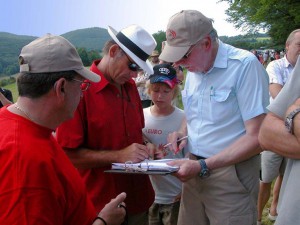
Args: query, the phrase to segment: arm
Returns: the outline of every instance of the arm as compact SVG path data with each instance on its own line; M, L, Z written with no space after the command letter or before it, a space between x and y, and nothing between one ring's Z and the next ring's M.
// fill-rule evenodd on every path
M241 162L250 158L255 155L259 154L261 151L258 140L258 136L260 125L264 119L265 115L260 115L245 122L246 133L233 143L229 146L219 153L205 160L208 168L211 170L234 164ZM179 160L176 162L168 163L171 165L179 165L180 167L179 171L175 175L182 181L186 181L195 176L199 174L201 168L198 161L192 160Z
M275 99L275 98L281 90L283 86L280 84L275 83L271 83L269 86L269 88L270 94L273 99Z
M278 117L274 114L270 112L266 117L261 127L259 134L259 141L262 147L262 148L271 150L285 157L297 159L300 159L300 120L299 115L296 115L294 119L294 135L288 132L286 128L282 119ZM300 98L287 110L287 114L296 108L300 107Z
M7 105L13 103L7 99L3 94L2 89L0 91L0 100L3 106Z
M258 137L259 129L265 117L264 113L245 122L246 133L233 143L218 154L211 157L206 160L207 165L209 169L215 169L226 166L238 163L246 160L260 153L262 150L259 144Z
M148 158L150 154L147 146L136 143L134 143L121 150L96 150L85 148L72 149L64 148L66 153L76 168L80 168L84 169L95 168L99 167L108 166L115 162L124 163L127 161L131 161L135 163L142 161Z

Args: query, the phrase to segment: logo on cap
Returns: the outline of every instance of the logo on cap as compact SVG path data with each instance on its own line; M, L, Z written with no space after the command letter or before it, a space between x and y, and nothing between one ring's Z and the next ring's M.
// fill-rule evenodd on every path
M171 71L167 68L159 68L159 71L160 73L168 75L170 72Z
M169 28L166 32L166 38L170 40L175 39L177 35L175 31L170 29Z

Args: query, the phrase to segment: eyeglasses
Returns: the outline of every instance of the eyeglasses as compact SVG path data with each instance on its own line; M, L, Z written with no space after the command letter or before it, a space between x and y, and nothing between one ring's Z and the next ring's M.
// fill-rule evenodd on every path
M193 45L187 53L181 58L186 59L187 59L197 45L198 45L199 41L194 45Z
M81 83L80 87L81 91L85 91L90 87L91 83L87 81L80 80L74 79L71 80L73 81L80 82Z
M135 72L141 69L137 64L131 61L129 57L124 50L120 49L123 51L127 58L129 62L128 65L128 67L130 70Z

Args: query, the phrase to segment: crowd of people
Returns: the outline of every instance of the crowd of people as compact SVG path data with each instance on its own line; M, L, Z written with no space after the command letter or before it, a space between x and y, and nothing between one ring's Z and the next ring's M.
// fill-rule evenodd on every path
M299 220L299 198L297 194L300 184L297 179L300 153L300 95L298 90L300 67L300 28L294 31L287 37L284 56L261 62L256 53L236 48L221 41L211 19L197 10L183 10L170 17L166 30L166 40L160 54L156 49L157 43L151 34L138 25L130 25L118 31L109 26L108 31L111 38L103 47L103 57L93 62L89 70L85 68L74 46L63 37L49 34L35 40L23 47L19 56L20 72L17 81L19 96L15 103L8 91L0 88L0 100L3 106L0 111L0 176L2 180L0 186L0 205L0 224L29 224L158 225L185 225L189 224L214 225L262 225L262 212L270 195L272 182L277 178L274 188L273 200L269 213L269 219L276 220L275 225L296 225ZM157 159L169 159L168 165L179 167L178 171L165 176L115 173L106 173L113 163L134 163ZM181 93L184 110L178 108L174 102Z

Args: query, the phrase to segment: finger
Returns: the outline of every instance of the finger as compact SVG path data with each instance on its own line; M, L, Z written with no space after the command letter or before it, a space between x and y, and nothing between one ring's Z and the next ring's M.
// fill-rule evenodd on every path
M117 206L121 203L123 203L126 197L127 196L125 192L120 193L117 197L116 195L116 198L115 198L110 201L116 205L114 206Z

